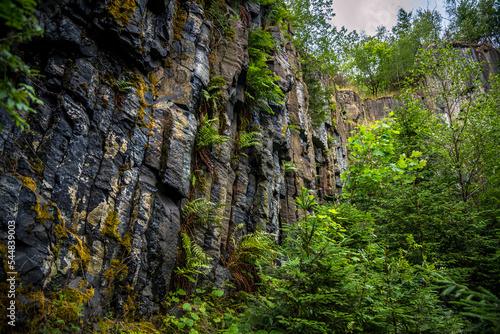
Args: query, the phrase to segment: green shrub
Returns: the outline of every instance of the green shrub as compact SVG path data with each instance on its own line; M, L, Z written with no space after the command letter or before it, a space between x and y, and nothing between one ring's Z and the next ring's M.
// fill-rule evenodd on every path
M2 78L0 78L0 106L4 107L17 126L23 130L30 127L19 113L35 113L36 111L31 107L32 103L39 104L43 102L37 98L34 89L31 85L16 82L20 74L28 78L32 78L36 75L37 71L31 68L20 56L16 54L15 44L21 43L29 41L34 37L42 35L42 29L39 25L34 15L37 4L37 0L14 0L0 2L0 73L2 73Z

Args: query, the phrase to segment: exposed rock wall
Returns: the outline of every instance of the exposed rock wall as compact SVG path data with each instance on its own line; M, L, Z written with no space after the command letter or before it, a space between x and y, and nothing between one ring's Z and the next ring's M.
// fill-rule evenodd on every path
M157 311L173 284L174 269L179 265L180 231L184 223L182 210L187 203L201 197L224 206L215 213L225 217L221 225L196 227L195 240L212 259L203 281L219 286L232 277L223 260L231 248L232 234L265 230L280 240L279 226L296 223L297 215L293 200L302 186L317 190L322 197L332 196L341 189L340 174L347 166L345 146L347 132L335 131L335 122L348 128L340 114L332 113L331 120L314 132L309 118L307 88L300 77L300 63L292 43L278 27L268 27L279 46L267 64L281 79L278 84L285 94L284 103L270 105L274 114L251 107L246 98L246 74L248 67L248 35L250 27L266 26L265 9L254 3L243 3L232 8L222 3L221 9L231 34L215 26L202 5L189 1L125 1L129 6L127 11L117 10L113 1L61 0L51 10L40 13L40 21L45 30L44 38L23 47L23 51L44 76L33 83L44 105L27 118L32 130L22 133L2 111L0 195L1 237L5 241L8 220L16 221L16 270L19 274L21 291L43 291L46 295L63 287L79 290L88 296L88 314L101 315L113 308L121 312L133 306L138 314L150 314ZM196 137L206 105L203 93L212 78L224 78L219 106L209 117L218 119L218 132L230 139L210 148L208 166L196 144ZM237 150L237 142L240 131L257 131L261 145ZM292 161L298 171L285 171L283 161ZM2 266L0 280L7 278ZM31 302L26 293L24 303Z
M496 49L489 45L485 44L476 45L472 45L465 43L459 43L457 42L452 44L454 48L459 50L461 55L469 59L474 62L481 63L482 72L481 73L481 79L484 86L479 88L487 91L491 88L491 84L489 80L490 75L498 73L498 65L500 62L500 52Z

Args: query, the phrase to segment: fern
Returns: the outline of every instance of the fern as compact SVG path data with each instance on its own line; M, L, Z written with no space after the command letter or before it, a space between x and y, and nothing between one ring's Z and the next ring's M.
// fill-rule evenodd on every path
M193 224L201 226L206 224L213 223L220 225L220 220L226 218L224 217L211 214L211 212L220 208L228 206L225 204L216 204L207 200L203 198L199 198L195 200L190 202L184 207L183 211L183 215L186 223L189 225Z
M124 93L128 92L133 84L130 82L121 79L116 82L116 86L119 91Z
M270 56L269 52L275 48L273 36L268 32L259 28L258 30L254 30L249 33L248 47L249 57L249 66L247 74L247 83L249 91L246 94L254 103L258 107L269 113L274 114L267 102L283 104L284 94L279 86L275 82L280 80L281 78L275 75L267 66L267 61Z
M192 242L190 238L187 233L181 233L182 245L184 250L185 256L185 262L183 267L177 267L176 271L175 271L177 275L182 276L190 280L192 282L196 282L192 275L199 274L205 274L200 270L204 268L209 268L208 263L211 258L209 258L202 248L197 244Z
M208 115L205 115L202 120L202 125L199 130L197 137L197 145L200 147L206 147L211 146L215 144L220 144L225 142L230 138L219 134L217 129L212 126L218 121L218 118L208 120Z
M285 173L293 171L297 171L298 169L294 166L293 162L289 161L284 161L283 164L283 166Z
M241 131L239 134L238 143L237 145L239 150L243 149L243 148L261 145L263 145L258 141L260 137L260 133L258 132L249 132ZM243 155L249 157L244 153L242 153Z
M301 130L300 127L294 124L289 124L288 127L291 131L296 131L294 132L300 133Z
M204 89L202 90L205 100L210 104L211 101L211 106L215 111L221 107L221 101L223 96L222 91L223 93L223 88L226 82L224 78L218 77L212 78L207 87L207 90Z
M269 258L274 259L277 254L274 248L274 243L272 237L269 233L261 232L255 232L242 236L239 244L235 251L237 257L244 261L248 262L252 262L258 260L269 260Z
M232 249L226 258L223 262L226 268L230 270L234 281L240 290L248 292L256 292L255 279L257 273L257 269L256 265L258 262L263 263L271 263L276 259L279 254L275 245L272 237L269 233L257 232L245 235L239 238L235 236L240 234L237 232L244 227L244 223L235 227L231 237L232 245Z

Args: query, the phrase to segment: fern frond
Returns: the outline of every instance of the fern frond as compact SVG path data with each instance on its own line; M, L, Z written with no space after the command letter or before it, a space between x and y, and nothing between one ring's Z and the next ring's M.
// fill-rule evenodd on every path
M213 126L218 120L218 118L211 119L209 120L207 115L205 115L202 120L202 124L198 132L196 141L199 147L206 147L211 146L215 144L220 144L225 142L230 138L219 134L217 129Z
M235 252L236 254L241 260L246 261L267 260L275 258L277 254L272 236L271 234L263 232L255 232L243 236L240 240L240 242Z
M286 174L286 172L297 171L298 169L294 166L293 162L289 161L284 161L283 163L283 167Z
M120 92L127 92L131 89L132 83L124 80L122 79L121 79L117 81L116 84L117 87Z
M260 133L258 132L248 132L242 131L239 133L238 144L238 149L242 149L246 147L250 147L259 145L263 145L259 142L260 137Z
M211 259L207 255L202 248L197 244L192 242L190 238L187 233L181 233L182 244L185 254L185 261L183 267L177 267L175 273L180 276L185 277L194 283L195 280L192 275L199 274L205 274L200 270L204 268L209 268L208 264Z
M187 224L193 223L200 226L210 223L220 225L222 219L225 219L225 217L211 214L211 212L220 208L228 206L225 204L216 204L203 198L199 198L190 202L184 207L183 211L183 215Z

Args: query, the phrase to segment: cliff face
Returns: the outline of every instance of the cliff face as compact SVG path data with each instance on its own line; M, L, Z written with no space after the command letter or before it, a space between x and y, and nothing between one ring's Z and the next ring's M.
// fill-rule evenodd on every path
M238 235L263 229L280 239L279 227L297 221L297 214L293 200L301 186L317 190L322 197L332 196L341 189L340 174L347 166L345 145L348 127L340 113L331 113L340 131L335 130L334 122L327 122L317 131L313 131L307 111L308 101L307 88L300 77L300 64L291 42L278 27L268 27L278 46L268 63L270 69L281 78L278 84L285 94L284 104L271 104L274 115L250 106L246 93L246 75L248 67L248 34L251 27L266 26L265 10L253 2L230 7L223 2L202 5L188 1L114 1L106 2L61 0L42 7L39 18L45 31L44 38L22 47L26 59L31 59L43 76L32 83L44 104L36 114L29 116L30 131L20 132L2 110L0 197L1 236L5 240L8 220L16 221L16 267L25 304L32 302L28 293L41 290L47 294L63 287L81 292L90 314L99 315L113 306L119 313L134 305L139 314L149 314L157 310L172 287L174 270L179 265L180 231L185 221L182 208L200 196L226 206L218 208L214 214L225 217L220 225L195 227L195 240L212 259L204 277L200 275L198 284L222 284L232 276L224 264L236 228ZM213 78L223 78L217 108L209 112L220 134L229 137L227 141L203 151L196 145L196 137L209 102L204 95ZM258 132L260 145L238 149L237 141L242 131ZM285 170L284 161L292 161L298 171ZM1 281L6 277L2 266Z

